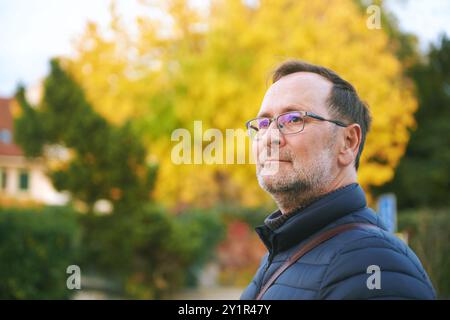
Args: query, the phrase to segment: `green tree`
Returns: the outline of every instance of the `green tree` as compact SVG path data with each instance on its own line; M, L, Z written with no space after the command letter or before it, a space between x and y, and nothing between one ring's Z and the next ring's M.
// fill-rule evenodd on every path
M448 37L443 35L439 44L432 46L424 62L418 64L411 68L409 73L415 82L420 107L416 114L417 128L411 132L411 139L406 151L405 155L396 171L393 181L376 190L377 193L393 191L398 195L398 203L401 208L411 208L420 206L437 207L450 206L450 198L448 194L450 187L450 136L450 42Z
M157 166L146 161L146 151L128 120L115 126L97 113L86 97L84 91L65 70L59 60L51 60L51 72L45 80L43 98L37 106L32 106L25 97L25 88L19 88L16 96L21 112L15 123L15 139L23 148L27 156L44 157L48 166L48 173L56 189L69 191L74 199L86 204L89 213L94 213L94 203L100 199L108 200L114 204L113 214L105 215L88 214L79 216L82 228L81 267L91 273L99 273L118 282L126 296L149 299L163 297L189 280L193 282L199 269L207 262L223 233L223 227L218 216L204 213L188 214L175 217L169 215L152 201L151 194L155 181ZM68 155L54 162L55 153L49 152L49 147L56 146L67 151Z
M91 213L96 201L102 199L108 200L116 206L124 206L130 208L149 200L156 173L156 166L146 161L146 150L132 130L129 121L117 128L110 124L94 110L80 87L64 70L58 60L52 60L50 73L45 81L43 98L39 105L34 107L25 99L25 88L19 88L16 98L22 111L15 124L15 138L18 144L22 146L27 156L41 156L49 159L48 173L57 190L70 192L74 199L84 202ZM55 162L55 154L49 151L51 146L65 149L66 155Z

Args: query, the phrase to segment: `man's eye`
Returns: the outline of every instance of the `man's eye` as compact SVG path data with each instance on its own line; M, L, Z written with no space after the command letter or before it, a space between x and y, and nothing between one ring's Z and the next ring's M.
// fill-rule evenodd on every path
M294 115L288 115L282 119L281 124L285 126L285 125L294 124L301 122L301 117Z

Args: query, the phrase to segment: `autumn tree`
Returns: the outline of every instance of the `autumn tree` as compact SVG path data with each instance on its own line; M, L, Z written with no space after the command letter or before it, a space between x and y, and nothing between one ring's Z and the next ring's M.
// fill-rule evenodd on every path
M194 120L201 120L203 129L218 128L225 134L226 129L244 129L244 122L256 114L268 83L270 72L281 62L289 58L298 58L333 69L355 85L361 97L369 103L374 125L368 136L359 171L359 181L366 189L380 185L392 179L396 167L405 150L409 137L408 129L414 125L413 115L417 106L410 81L404 76L402 64L390 39L387 24L380 29L367 29L368 15L353 1L317 1L263 0L256 2L234 0L224 1L214 0L207 6L195 7L186 0L142 2L160 15L138 17L136 21L137 35L126 28L112 5L112 21L108 30L103 31L91 22L75 44L75 56L67 60L70 72L83 87L98 112L114 123L132 122L134 128L152 148L153 155L161 164L155 192L156 198L171 205L212 205L218 202L232 202L250 206L272 203L270 199L259 187L256 181L253 165L229 164L176 165L172 162L171 151L175 143L171 139L171 133L178 128L193 130ZM234 147L235 152L249 154L248 146ZM204 150L209 142L204 140L199 147Z

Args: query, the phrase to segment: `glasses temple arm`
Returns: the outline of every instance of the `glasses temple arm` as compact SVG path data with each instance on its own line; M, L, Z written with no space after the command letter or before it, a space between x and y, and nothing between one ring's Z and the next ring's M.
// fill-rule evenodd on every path
M342 127L347 127L347 125L341 121L335 120L326 119L320 116L313 113L307 112L306 111L306 115L310 117L318 120L330 122Z

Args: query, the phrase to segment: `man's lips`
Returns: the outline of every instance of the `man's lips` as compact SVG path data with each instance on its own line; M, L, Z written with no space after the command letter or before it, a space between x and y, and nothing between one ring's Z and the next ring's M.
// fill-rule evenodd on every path
M263 162L290 162L292 161L277 159L267 159Z

